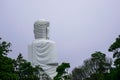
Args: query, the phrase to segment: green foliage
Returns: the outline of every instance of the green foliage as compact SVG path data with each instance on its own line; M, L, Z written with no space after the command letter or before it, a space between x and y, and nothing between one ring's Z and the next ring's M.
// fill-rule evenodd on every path
M116 37L115 43L114 41L113 43L109 48L108 50L112 52L114 52L115 50L115 52L119 51L120 45L120 34L117 39ZM117 57L117 56L116 55L116 57Z
M84 69L82 67L78 67L77 69L77 67L73 69L72 72L72 80L82 80L83 78L83 74L84 76L83 71Z
M112 69L109 75L111 78L111 80L119 80L120 78L120 34L117 39L116 37L115 43L114 41L113 43L109 48L108 50L111 52L113 52L113 55L115 68Z
M7 57L7 53L8 53L12 50L9 49L11 44L6 42L7 41L2 41L0 38L0 79L3 80L8 80L12 79L16 80L18 77L19 76L15 73L14 68L14 60L10 58Z
M7 58L7 54L12 50L10 49L11 43L5 42L7 41L2 41L0 37L0 80L40 80L41 77L43 80L51 80L50 78L44 71L40 66L37 66L33 67L30 62L28 62L24 59L23 58L22 54L19 54L17 58L18 59L12 59L8 57Z
M22 54L21 55L20 53L15 61L14 67L16 72L19 76L19 79L22 80L26 80L30 79L35 80L39 80L39 67L38 66L34 67L32 67L30 62L27 62L24 58L23 60Z
M74 69L72 72L72 80L119 80L120 78L120 37L119 35L117 39L116 37L116 41L114 42L113 43L109 48L108 50L111 52L113 52L114 63L115 67L111 67L112 63L112 59L107 57L106 56L106 55L100 52L96 52L91 55L91 58L84 61L84 65Z
M96 52L92 54L91 53L91 58L84 61L84 65L74 69L72 72L72 76L73 80L105 80L105 76L104 75L110 70L112 62L111 63L111 59L106 57L106 55L100 52Z
M69 78L68 74L67 69L70 68L70 64L68 63L62 63L62 64L58 66L56 70L57 74L54 78L54 80L64 80L62 79L68 80Z
M97 73L103 73L108 72L109 68L111 68L112 63L112 59L111 58L107 58L105 54L100 52L96 52L92 54L91 57L92 57L91 60L95 63L93 64L97 67L96 70Z
M0 56L8 55L6 54L8 53L12 50L9 49L11 45L12 44L5 41L1 41L1 37L0 39Z
M115 58L114 64L116 67L120 67L120 34L118 38L116 38L116 41L109 47L109 51L112 52L113 52L113 58Z
M110 46L108 50L111 52L113 52L114 64L116 66L112 67L111 68L112 63L112 59L107 57L106 56L105 54L98 51L92 54L91 53L91 58L87 59L82 63L85 63L81 66L77 67L73 69L72 74L68 74L68 73L67 69L70 68L70 64L68 63L63 63L59 66L58 66L56 70L57 74L54 78L54 80L119 80L120 78L120 36L117 38L116 39L114 43ZM8 57L7 58L7 54L12 50L10 49L11 43L5 42L7 41L2 41L1 37L0 39L0 80L33 80L41 80L39 79L47 80L51 80L50 78L44 71L41 67L37 66L33 67L30 62L27 62L24 58L23 60L22 54L19 54L17 58L18 59L12 59Z

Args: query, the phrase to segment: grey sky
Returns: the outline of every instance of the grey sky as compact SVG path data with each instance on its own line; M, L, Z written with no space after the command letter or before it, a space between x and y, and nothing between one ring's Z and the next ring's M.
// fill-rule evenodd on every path
M27 45L31 43L34 39L33 30L33 25L36 20L41 19L45 19L49 21L50 21L50 38L56 42L58 55L58 61L61 62L68 62L70 63L72 68L76 66L78 66L82 64L83 60L84 60L90 57L91 53L92 53L96 51L102 51L103 53L107 53L108 57L112 53L108 53L107 50L110 45L120 33L120 0L0 0L0 37L12 43L12 49L13 51L9 56L13 58L16 58L20 52L23 54L24 58L28 59L27 58Z

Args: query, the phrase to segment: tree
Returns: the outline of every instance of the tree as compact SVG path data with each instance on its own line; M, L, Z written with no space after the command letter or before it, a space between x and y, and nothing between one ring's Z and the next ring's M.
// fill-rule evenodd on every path
M42 79L43 80L50 80L50 78L44 71L40 66L37 66L33 67L30 62L28 62L24 59L23 58L22 54L19 54L17 58L18 59L12 59L8 57L7 58L7 54L11 51L13 50L10 49L11 43L4 41L1 40L1 37L0 39L0 80L40 80L41 77Z
M112 62L111 59L106 57L106 55L100 52L96 52L92 54L91 53L91 58L84 61L84 62L83 66L81 66L77 68L75 68L72 72L72 74L73 80L105 80L105 76L104 75L109 72L109 71L111 67Z
M113 44L109 47L108 51L113 52L114 63L115 67L111 69L110 75L111 79L112 80L119 80L120 78L120 34L117 39L116 37L115 43L114 41Z
M10 49L11 43L10 42L2 41L2 38L0 38L0 56L5 56L12 50Z
M7 54L12 50L10 49L11 43L5 42L7 41L2 41L1 37L0 39L0 79L3 80L11 80L9 79L16 80L18 77L19 76L15 73L13 63L14 65L14 60L8 57L7 58Z
M56 70L57 74L54 78L54 80L68 80L69 79L69 75L68 74L67 69L70 68L70 64L68 63L62 63L62 64L58 66Z
M28 62L24 59L23 58L22 54L19 54L16 60L14 61L16 62L15 65L15 69L18 75L19 75L19 79L22 80L29 80L27 79L34 80L41 80L39 79L46 80L51 80L51 79L39 65L38 65L34 67L32 66L30 62Z
M103 73L108 72L108 71L111 67L112 63L112 59L111 58L107 58L105 54L100 52L96 52L91 55L92 56L91 60L93 61L96 68L96 72L101 73Z
M39 73L40 75L39 71L42 69L38 66L33 67L30 62L27 62L24 58L23 60L22 54L19 54L16 60L15 59L15 63L14 66L15 70L19 76L19 80L26 80L30 79L33 80L38 80L40 79L39 76L40 78Z
M113 58L115 58L114 64L116 67L120 67L120 34L118 38L116 38L116 41L110 46L108 51L113 52Z
M77 69L77 67L72 70L72 80L84 80L82 79L87 78L85 68L85 66L79 66Z

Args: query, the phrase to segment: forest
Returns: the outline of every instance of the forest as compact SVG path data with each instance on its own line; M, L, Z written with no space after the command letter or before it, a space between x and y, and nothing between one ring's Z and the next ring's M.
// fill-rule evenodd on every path
M70 63L63 62L63 63L58 66L56 70L57 74L54 78L53 80L120 80L120 34L115 40L113 43L111 43L109 48L108 49L109 53L110 51L113 56L111 58L107 56L106 57L106 53L102 53L101 51L97 51L91 54L91 57L89 59L85 59L83 62L83 65L79 65L79 67L75 67L69 74L68 71L69 67L70 69ZM22 54L20 53L16 59L13 59L7 56L12 51L10 47L11 47L11 43L5 41L0 38L0 80L52 80L44 71L39 65L33 67L30 62L29 62L23 58Z

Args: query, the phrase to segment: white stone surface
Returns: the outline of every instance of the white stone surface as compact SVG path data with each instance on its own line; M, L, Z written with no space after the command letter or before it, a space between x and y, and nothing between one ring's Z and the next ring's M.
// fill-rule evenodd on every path
M35 40L31 43L33 44L28 45L28 59L32 64L33 66L37 65L41 65L39 66L42 67L45 72L52 78L57 74L56 71L56 69L58 65L57 60L56 45L54 41L48 40L48 29L49 23L48 21L40 20L38 21L36 21L34 25L34 30Z
M31 45L30 44L28 48L29 54L29 59L33 66L38 65L40 65L47 74L52 78L56 75L57 60L57 58L55 42L54 42L50 40L41 39L37 39L36 41L35 39Z
M49 27L48 29L49 25L49 22L44 20L39 20L35 22L34 25L34 31L35 39L44 39L42 38L47 39L48 39Z

